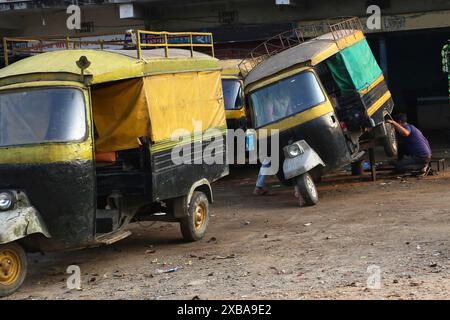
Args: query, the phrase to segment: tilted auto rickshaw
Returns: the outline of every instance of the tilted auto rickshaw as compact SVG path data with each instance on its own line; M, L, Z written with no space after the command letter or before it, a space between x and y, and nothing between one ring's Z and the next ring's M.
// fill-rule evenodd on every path
M394 129L385 123L385 118L390 116L394 104L380 68L374 57L362 31L362 27L358 19L354 18L330 26L330 32L309 40L304 40L301 29L291 31L269 40L254 50L240 65L242 73L245 77L244 85L250 117L249 127L256 129L277 129L280 133L279 137L280 165L278 176L284 183L297 185L300 196L300 202L312 205L318 202L318 194L312 177L319 177L325 173L334 171L359 159L365 153L361 151L361 141L380 141L389 156L395 156L397 148Z
M201 159L212 138L225 142L226 124L221 83L221 68L217 59L205 54L194 52L197 36L211 40L201 42L200 48L210 47L213 51L211 34L175 34L177 47L181 46L179 38L184 37L190 50L169 48L171 34L137 31L137 53L133 50L119 53L96 50L64 50L38 54L15 63L0 70L0 296L11 294L20 287L25 277L27 268L26 251L55 251L110 244L131 235L125 228L132 221L164 221L180 223L182 233L187 242L202 239L206 231L210 215L209 206L213 199L211 184L228 173L226 162L206 163ZM173 149L183 147L183 161L174 161ZM215 148L215 156L225 157L225 148Z
M227 122L228 129L241 129L246 130L247 124L247 119L243 83L243 79L238 65L242 61L235 59L230 59L226 60L221 60L222 72L222 84L224 95L224 100Z

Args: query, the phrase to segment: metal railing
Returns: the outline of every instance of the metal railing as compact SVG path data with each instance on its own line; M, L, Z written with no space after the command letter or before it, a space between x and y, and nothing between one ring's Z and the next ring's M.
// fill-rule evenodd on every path
M242 74L245 76L254 68L262 62L275 55L286 50L301 44L312 38L318 37L327 33L331 33L335 42L350 35L354 34L359 31L363 31L363 27L360 20L356 16L351 18L337 18L341 21L333 24L328 23L327 32L320 32L318 26L312 25L299 27L275 36L269 39L255 48L243 59L239 65Z
M355 17L351 18L341 18L342 20L341 21L334 24L330 24L329 27L330 31L333 36L334 40L337 41L341 39L351 35L358 31L363 31L363 26L359 18Z
M194 48L209 48L211 51L211 56L215 57L214 50L213 33L191 32L157 32L137 30L137 42L138 58L142 60L142 48L164 48L165 55L166 59L170 57L169 48L190 48L191 57L194 57Z
M214 58L214 46L212 33L188 32L157 32L138 30L133 30L126 33L100 34L78 36L35 37L7 37L3 38L3 50L5 66L9 65L9 57L22 54L27 55L42 53L48 51L75 49L81 49L86 46L97 47L96 49L104 50L105 48L118 47L122 49L136 49L138 59L142 59L142 52L147 48L164 48L165 57L169 58L170 48L189 48L192 57L194 57L194 50L197 48L209 48ZM94 37L118 37L115 39L110 39L90 40ZM22 47L16 47L15 44L22 44ZM121 36L123 39L116 39Z

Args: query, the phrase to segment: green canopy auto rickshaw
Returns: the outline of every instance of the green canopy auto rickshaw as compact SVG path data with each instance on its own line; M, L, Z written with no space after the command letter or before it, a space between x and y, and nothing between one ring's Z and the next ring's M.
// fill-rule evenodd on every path
M296 29L270 39L251 52L248 59L244 59L240 65L242 73L245 77L244 85L250 117L249 127L255 129L260 141L269 139L265 135L261 138L258 132L263 129L279 131L279 147L280 167L277 175L283 182L296 185L301 195L300 202L311 205L318 202L318 194L312 177L319 177L325 173L334 171L362 158L362 141L377 141L384 145L386 153L390 156L395 156L397 149L394 129L385 123L385 119L391 115L394 104L380 68L377 63L365 38L359 20L354 18L330 26L330 32L309 40L304 38L301 29Z

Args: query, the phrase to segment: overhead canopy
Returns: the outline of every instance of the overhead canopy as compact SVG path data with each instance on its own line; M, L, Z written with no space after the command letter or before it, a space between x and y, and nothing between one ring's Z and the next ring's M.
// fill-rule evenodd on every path
M382 75L382 71L379 66L366 40L365 39L343 50L326 60L327 64L330 69L334 79L344 95L354 93L355 91L361 91L366 89Z
M211 128L222 128L226 126L222 94L221 77L220 71L207 71L183 73L164 74L123 81L116 84L93 89L92 94L94 121L97 133L96 150L100 152L105 152L131 149L139 146L138 137L149 136L153 144L170 140L180 129L191 134L201 132Z

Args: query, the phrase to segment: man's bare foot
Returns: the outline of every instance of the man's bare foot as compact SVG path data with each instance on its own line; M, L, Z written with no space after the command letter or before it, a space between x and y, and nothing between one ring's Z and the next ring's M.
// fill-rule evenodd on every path
M254 195L259 196L263 196L269 193L268 192L268 191L260 187L255 187L254 191L253 192Z

